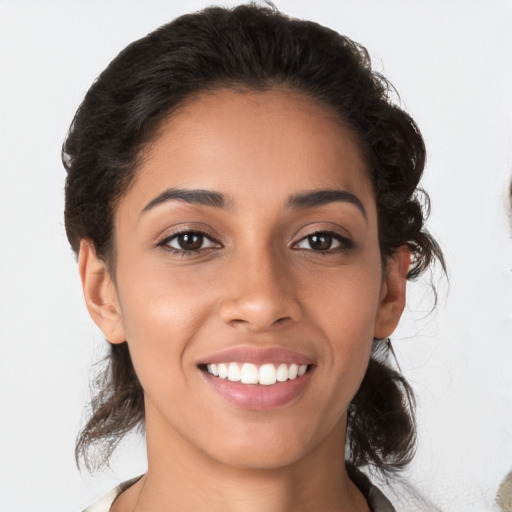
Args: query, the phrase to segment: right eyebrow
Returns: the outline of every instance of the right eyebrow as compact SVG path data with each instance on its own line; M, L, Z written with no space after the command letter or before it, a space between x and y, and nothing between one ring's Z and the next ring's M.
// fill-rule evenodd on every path
M218 192L199 189L188 189L170 188L160 194L153 199L142 209L141 214L142 214L163 203L174 200L180 200L188 203L217 208L227 209L232 205L232 201L223 194Z

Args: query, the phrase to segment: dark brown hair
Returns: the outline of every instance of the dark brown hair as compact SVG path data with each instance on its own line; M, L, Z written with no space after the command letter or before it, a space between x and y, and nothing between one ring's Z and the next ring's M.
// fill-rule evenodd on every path
M420 195L417 188L425 163L425 147L420 133L412 118L394 103L392 88L385 78L372 70L367 50L346 37L313 22L291 19L271 7L243 5L233 9L211 8L181 17L131 44L116 57L90 88L76 114L63 147L63 162L67 172L65 218L67 236L74 251L78 252L80 239L89 239L100 256L115 270L115 256L112 237L114 211L120 199L130 185L136 173L142 149L152 138L161 121L182 103L200 92L225 88L256 90L285 87L299 91L328 108L355 132L366 157L377 204L380 248L384 263L400 246L407 245L414 256L408 278L415 279L438 258L444 267L442 254L437 244L424 228L426 195ZM412 391L403 376L388 363L389 345L376 339L371 360L360 389L350 405L348 419L348 461L357 466L370 464L384 471L399 469L409 462L414 451L415 433ZM91 403L91 416L77 440L76 456L84 456L87 465L94 466L106 461L124 434L144 422L143 391L134 371L126 343L113 346L97 383L99 388ZM103 442L103 459L96 461L87 458L88 448Z

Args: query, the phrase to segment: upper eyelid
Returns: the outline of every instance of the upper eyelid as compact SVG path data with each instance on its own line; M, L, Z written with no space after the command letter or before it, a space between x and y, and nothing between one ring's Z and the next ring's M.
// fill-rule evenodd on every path
M193 255L198 256L205 251L222 248L222 244L208 233L206 233L200 230L184 229L175 232L163 237L156 245L156 248L176 255L193 257ZM209 247L202 247L195 249L185 249L171 246L171 242L182 234L193 233L201 235L209 241L212 245Z
M201 228L196 228L188 227L186 228L182 228L171 232L167 232L163 235L157 238L156 245L159 246L163 245L169 241L181 235L191 233L196 233L201 235L213 242L222 245L218 238L220 237L214 235L210 232L206 230Z
M310 232L301 236L290 245L290 249L299 250L296 246L311 236L318 234L326 234L333 237L339 243L341 247L330 248L324 251L317 251L324 254L341 250L342 251L348 251L356 247L355 243L350 236L342 234L335 230L323 229L318 229Z
M310 236L321 233L328 234L345 244L355 245L352 236L347 230L340 227L336 228L331 226L322 227L318 226L305 226L296 233L289 246L292 247L301 241ZM181 235L189 233L196 233L200 234L212 242L222 247L225 245L220 241L221 237L212 230L200 226L196 227L192 226L184 226L172 231L168 231L163 235L157 238L155 245L160 246L164 245L173 239Z
M324 234L328 234L332 236L348 242L353 242L351 234L341 229L337 229L330 227L332 228L316 228L309 230L305 231L301 230L295 235L294 240L291 245L293 245L312 235L323 233Z

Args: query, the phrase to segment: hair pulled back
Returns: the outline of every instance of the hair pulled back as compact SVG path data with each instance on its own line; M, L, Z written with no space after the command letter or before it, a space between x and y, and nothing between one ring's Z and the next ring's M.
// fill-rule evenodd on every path
M63 162L67 172L65 214L66 232L72 248L77 254L81 239L90 239L99 255L115 270L115 248L113 244L113 222L116 206L134 179L144 146L150 142L161 122L185 101L202 92L228 88L240 90L265 90L275 87L292 88L325 105L355 132L364 152L376 198L379 227L379 240L383 263L402 245L409 246L413 259L408 278L415 279L438 258L444 266L441 250L423 226L428 208L428 196L419 194L417 188L425 163L424 142L414 120L392 102L392 88L385 78L372 71L369 56L365 48L338 33L312 22L292 19L269 7L243 5L233 9L211 8L181 17L132 43L115 58L90 88L76 114L63 147ZM372 357L361 387L348 410L348 460L357 467L370 464L384 471L399 469L409 462L414 451L415 429L412 392L405 379L388 364L388 344L375 340ZM91 416L77 440L77 460L83 455L88 468L105 463L123 435L144 423L143 391L132 366L127 344L113 345L98 383L99 389L91 402ZM88 451L99 442L103 449L103 460L88 459Z

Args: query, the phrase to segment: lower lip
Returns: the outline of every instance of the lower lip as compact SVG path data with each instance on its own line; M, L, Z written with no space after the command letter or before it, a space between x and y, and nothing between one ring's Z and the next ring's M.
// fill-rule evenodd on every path
M271 409L283 406L295 400L303 391L310 379L313 369L311 367L305 374L295 379L277 383L269 386L263 385L243 384L239 382L234 382L216 377L203 370L203 373L207 381L217 393L229 402L241 408L255 410L262 410Z

